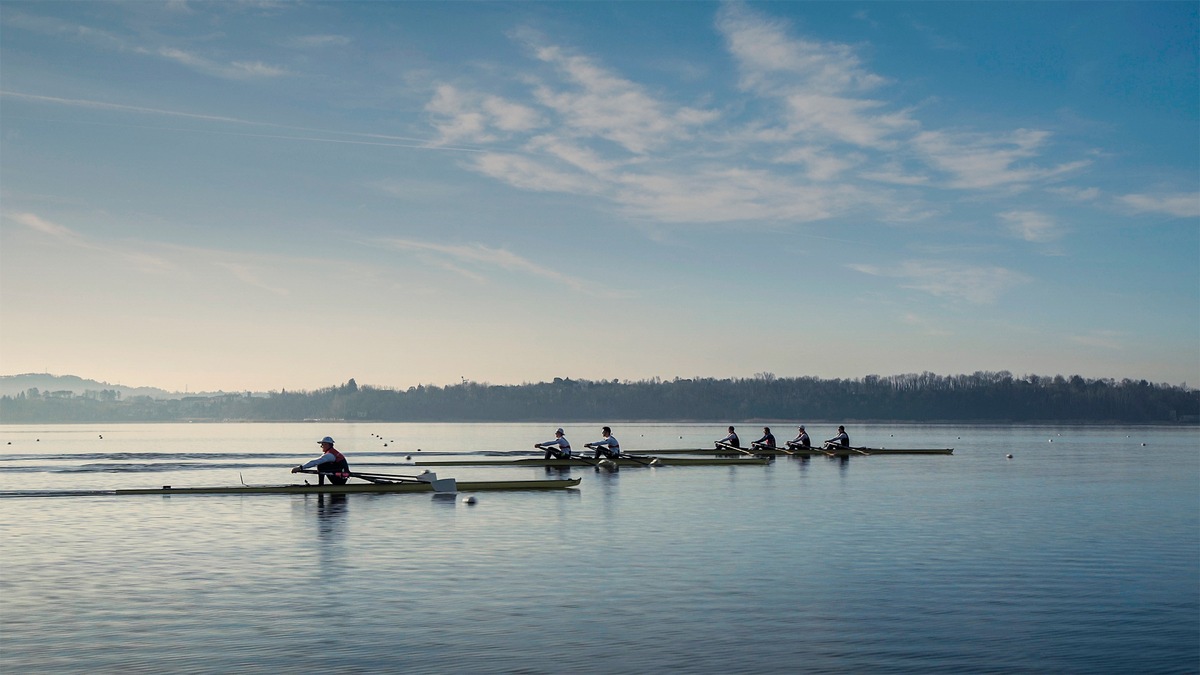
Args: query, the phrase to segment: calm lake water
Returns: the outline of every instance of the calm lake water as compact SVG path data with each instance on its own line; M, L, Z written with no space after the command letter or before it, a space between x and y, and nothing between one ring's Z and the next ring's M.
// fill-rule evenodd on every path
M781 459L768 466L626 468L617 473L533 468L442 468L438 475L462 479L582 476L577 491L479 493L477 503L436 495L12 496L18 491L293 482L287 468L318 455L317 439L331 434L356 469L391 470L420 457L515 452L551 438L554 425L324 424L0 425L0 471L7 491L0 498L0 667L3 673L103 672L716 673L1184 673L1200 671L1200 431L1194 428L863 425L848 428L855 446L955 447L954 455ZM708 446L723 434L721 425L612 424L626 451ZM598 424L564 424L574 446L599 439ZM832 437L833 425L809 425L814 438ZM757 425L740 426L744 441L758 437ZM777 426L780 440L794 436L794 426Z

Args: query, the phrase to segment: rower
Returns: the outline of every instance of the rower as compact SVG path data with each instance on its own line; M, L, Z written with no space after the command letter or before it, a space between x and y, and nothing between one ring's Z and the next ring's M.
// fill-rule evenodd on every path
M735 448L740 448L740 442L735 430L734 426L728 426L728 434L726 437L715 442L715 446L719 448L723 446Z
M850 441L843 425L839 425L837 428L838 433L835 437L824 442L825 446L832 446L845 448L850 446Z
M349 477L350 469L344 455L334 448L334 440L327 436L318 442L324 452L322 456L292 469L290 473L297 473L310 468L316 468L320 486L324 484L325 476L329 477L331 484L338 485L345 485Z
M568 459L573 455L569 441L565 437L563 428L558 428L555 432L555 439L551 441L535 444L533 448L545 450L544 459Z
M769 427L763 427L763 431L764 435L759 439L751 443L751 449L776 449L776 440Z
M801 425L798 428L798 434L796 438L788 442L786 446L790 449L795 448L811 448L811 441L809 436L805 430L805 426Z
M599 459L602 455L607 458L612 459L616 459L620 458L621 454L619 443L616 438L612 436L610 427L604 426L602 429L602 440L585 444L585 447L591 448L595 450L594 458Z

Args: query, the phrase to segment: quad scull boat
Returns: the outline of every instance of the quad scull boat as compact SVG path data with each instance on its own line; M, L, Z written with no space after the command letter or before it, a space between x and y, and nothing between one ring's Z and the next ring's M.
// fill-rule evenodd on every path
M739 449L725 448L659 449L652 451L657 455L698 455L722 457L748 456L815 455L832 453L850 455L953 455L953 448L908 448L832 447L826 448L817 446L809 448L743 448Z
M491 459L487 458L448 460L423 460L414 462L415 466L527 466L563 468L589 466L608 466L615 465L621 467L652 466L718 466L763 465L768 464L772 459L765 457L727 458L723 457L680 457L660 458L639 455L622 457L615 460L602 458L578 457L559 459L528 458L508 459Z

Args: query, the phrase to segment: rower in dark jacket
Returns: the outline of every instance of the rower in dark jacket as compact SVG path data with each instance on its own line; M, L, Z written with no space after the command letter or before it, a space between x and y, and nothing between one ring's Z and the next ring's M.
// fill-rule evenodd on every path
M811 441L809 436L805 430L805 426L801 425L798 428L798 434L796 438L787 443L788 448L811 448Z
M837 429L838 433L835 437L824 442L826 446L842 447L844 448L850 446L850 441L843 425L839 425Z
M764 435L759 439L751 443L751 449L763 448L776 449L776 440L769 427L763 427L763 431Z
M740 441L733 426L728 426L728 434L726 437L715 442L715 446L719 448L723 446L736 448L740 448Z

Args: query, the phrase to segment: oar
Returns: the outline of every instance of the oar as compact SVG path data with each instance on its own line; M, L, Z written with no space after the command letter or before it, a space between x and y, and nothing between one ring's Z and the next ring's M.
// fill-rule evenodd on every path
M658 458L647 456L650 461L644 461L638 456L622 454L618 459L629 459L629 460L642 465L652 467L657 466L659 462Z
M871 453L866 452L860 448L850 447L851 446L846 446L848 449L858 453L865 456L870 456Z
M780 446L771 446L755 444L752 444L751 449L767 450L772 451L776 451L781 452L787 455L793 455L796 454Z
M575 460L581 462L586 465L596 468L598 468L598 461L587 459L580 455L572 454L567 459L571 460Z
M349 476L375 483L380 481L426 483L431 485L436 493L457 493L456 480L451 478L438 479L434 473L430 472L424 475L412 476L414 475L383 474L359 472L348 472ZM298 472L300 473L320 474L320 472L311 469Z
M436 493L457 493L456 479L448 478L438 479L435 473L429 472L425 474L416 476L405 475L385 474L350 472L350 475L370 482L385 481L426 483L431 485Z
M754 453L739 447L733 446L729 444L725 443L717 442L716 447L720 449L725 449L742 453L747 455L754 456Z
M591 449L594 451L598 451L600 446L590 443L586 443L584 447ZM609 446L603 446L606 448ZM596 459L599 460L599 458Z

